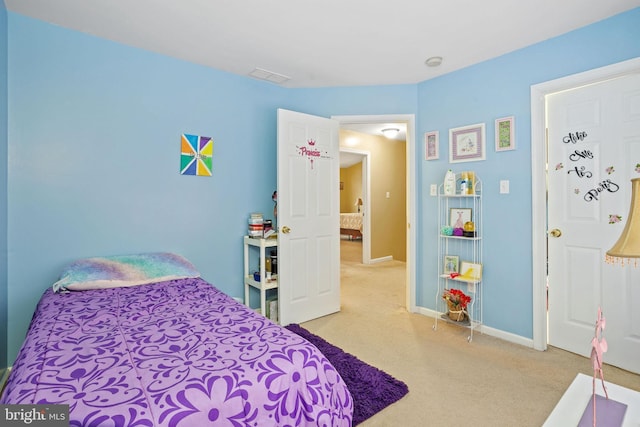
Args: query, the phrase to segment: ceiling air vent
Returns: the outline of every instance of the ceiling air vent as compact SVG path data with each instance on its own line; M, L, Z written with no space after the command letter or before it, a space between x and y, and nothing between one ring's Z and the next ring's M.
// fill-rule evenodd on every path
M277 84L281 84L291 79L290 77L277 73L259 68L255 68L249 75L254 78L271 82Z

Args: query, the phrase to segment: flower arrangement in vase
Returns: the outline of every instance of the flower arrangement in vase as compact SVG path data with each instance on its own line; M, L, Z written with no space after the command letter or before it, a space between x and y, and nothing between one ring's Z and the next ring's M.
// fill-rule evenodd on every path
M471 301L471 297L467 295L459 289L445 289L442 297L447 303L449 311L448 310L448 315L451 320L458 321L463 321L466 319L467 311L466 310L468 305Z

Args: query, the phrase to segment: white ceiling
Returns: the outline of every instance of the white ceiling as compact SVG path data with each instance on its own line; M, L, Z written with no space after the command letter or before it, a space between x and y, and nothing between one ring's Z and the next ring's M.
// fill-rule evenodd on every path
M397 128L399 131L397 135L391 139L399 141L406 141L407 129L406 123L384 122L379 123L344 123L340 125L340 129L349 130L367 134L375 135L383 137L381 130L387 128ZM340 168L346 168L361 162L364 156L360 154L342 151L340 153Z
M343 123L340 125L340 129L350 130L362 133L380 136L383 137L382 130L384 129L391 128L395 128L399 130L398 134L392 139L402 141L406 141L406 133L407 127L406 123L384 122L378 123Z
M240 75L248 75L258 67L291 78L280 85L284 87L324 87L402 84L414 84L533 44L639 6L640 0L492 0L480 1L458 0L395 0L391 3L375 0L67 0L4 0L7 10L96 36ZM441 56L445 59L439 68L427 67L424 62L430 56Z
M364 155L360 154L345 152L340 151L340 168L347 168L356 164L362 162Z

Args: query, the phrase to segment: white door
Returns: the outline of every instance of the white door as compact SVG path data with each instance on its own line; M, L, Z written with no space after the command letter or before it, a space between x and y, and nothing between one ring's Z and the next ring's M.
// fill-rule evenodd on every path
M339 311L340 307L339 189L339 142L338 135L339 123L334 120L286 110L278 109L278 209L279 247L278 252L279 298L280 324L300 323Z
M640 289L640 269L605 264L605 252L617 241L627 218L630 202L631 178L640 177L640 74L626 76L547 96L548 158L548 226L550 233L548 242L549 316L549 344L589 357L598 309L600 305L607 320L605 335L610 347L604 357L605 362L640 374Z

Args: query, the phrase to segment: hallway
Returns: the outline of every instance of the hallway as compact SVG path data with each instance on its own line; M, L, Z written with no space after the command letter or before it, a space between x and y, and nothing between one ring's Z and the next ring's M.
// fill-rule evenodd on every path
M341 310L370 310L374 308L380 314L400 309L405 311L405 289L406 263L398 261L388 261L366 265L362 264L362 241L352 240L341 240Z

